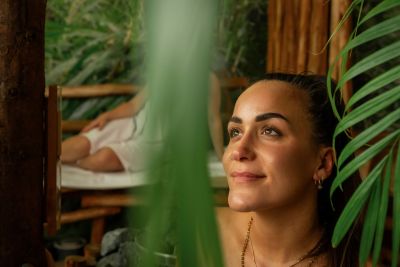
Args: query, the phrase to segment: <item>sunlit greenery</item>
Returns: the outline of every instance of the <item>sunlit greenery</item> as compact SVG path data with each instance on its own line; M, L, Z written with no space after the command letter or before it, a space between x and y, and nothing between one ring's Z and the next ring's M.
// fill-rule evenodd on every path
M147 1L139 0L48 0L47 7L45 61L46 59L46 83L64 85L62 86L107 83L112 82L142 84L143 80L145 51L146 47L146 35L144 29L144 5ZM215 3L219 8L217 26L213 28L215 47L212 62L213 70L226 73L233 73L243 75L254 75L263 72L265 68L266 12L266 0L249 1L245 0L222 0ZM126 98L113 98L93 99L83 105L81 101L71 100L63 101L63 118L93 118L100 112L115 106Z

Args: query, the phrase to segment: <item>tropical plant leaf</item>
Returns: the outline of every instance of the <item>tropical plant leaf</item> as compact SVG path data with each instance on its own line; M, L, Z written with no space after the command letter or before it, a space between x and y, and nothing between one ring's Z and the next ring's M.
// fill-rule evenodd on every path
M362 20L361 20L359 24L361 24L375 16L393 8L400 5L400 2L397 0L385 0L387 1L383 1L376 6L371 10L369 11L367 15L366 14Z
M352 205L363 206L371 192L360 245L360 263L362 267L370 255L372 246L373 265L376 266L379 260L386 217L391 173L392 159L396 153L394 149L384 150L390 145L396 145L400 138L400 130L395 128L391 133L387 129L398 123L400 116L400 109L389 110L400 101L400 89L398 83L400 79L400 67L396 63L400 55L400 42L396 40L369 54L352 66L349 70L345 70L348 55L352 49L363 47L369 42L373 41L377 42L382 39L392 35L400 30L400 15L396 14L388 18L383 15L383 19L357 35L357 30L360 25L365 26L372 23L366 21L376 16L399 6L400 0L384 0L378 4L360 20L357 23L349 41L329 68L328 76L332 76L334 67L340 59L342 60L341 69L343 74L335 89L330 87L330 78L328 77L329 98L335 115L340 121L334 135L334 146L336 136L355 127L359 123L368 118L378 122L359 132L357 136L343 149L337 163L338 173L331 187L331 195L351 175L360 167L378 154L385 156L380 162L368 175L366 179L374 177L376 183L366 185L367 180L363 181L352 197L339 219L332 240L333 244L337 244L349 230L350 226L363 207L357 207ZM381 74L376 75L355 92L346 105L344 114L340 114L335 106L335 97L347 81L369 72L373 69L384 68L391 65L395 65ZM393 244L392 267L397 266L400 243L400 196L397 201L398 206L394 207L393 216L397 216L398 230L393 229ZM350 156L383 132L388 133L385 137L349 161ZM400 177L400 160L395 163L395 170L394 197L400 195ZM368 189L361 192L360 188ZM385 172L382 171L385 165Z
M58 65L53 69L48 72L46 77L48 81L48 83L53 84L61 84L62 77L69 73L73 67L77 64L79 60L76 58L72 58L68 60L63 62Z
M378 38L396 31L400 29L399 21L400 19L399 17L394 17L387 20L385 20L369 28L353 38L346 45L343 49L340 54L343 55L352 49L356 47Z
M376 39L400 29L400 16L395 17L377 24L369 29L366 30L357 36L356 37L356 32L358 28L358 24L356 27L352 34L351 33L350 39L346 45L336 57L334 61L329 68L328 73L328 81L327 81L329 97L335 116L340 119L340 114L338 114L334 101L334 96L339 88L341 88L348 79L344 79L345 76L343 76L337 85L336 89L331 88L331 78L334 67L337 63L340 58L342 59L341 69L345 69L347 65L348 55L350 50L366 43L372 40ZM348 11L352 11L352 7L349 7ZM344 22L344 18L340 23ZM359 65L364 66L364 63ZM363 92L362 89L358 91ZM355 2L351 3L354 4Z
M373 244L376 225L378 217L377 215L380 202L381 194L381 184L378 178L372 186L372 191L370 197L366 214L364 220L361 238L359 259L360 261L360 266L364 266L367 260L371 250Z
M396 102L400 99L400 85L395 87L388 91L379 95L364 103L350 112L350 113L344 116L342 120L338 124L334 133L334 137L365 119L375 114L379 111L392 104Z
M99 54L99 55L95 53L91 54L85 61L84 63L85 67L76 74L68 83L68 85L78 85L85 84L85 82L88 78L90 76L97 72L101 71L101 70L106 68L106 67L105 63L110 61L112 55L112 51L106 51L106 52Z
M347 104L346 105L346 110L348 110L357 102L368 95L395 81L399 79L400 79L400 65L396 66L389 70L376 77L362 87L354 93Z
M383 138L360 154L351 161L344 166L342 170L340 170L332 184L330 191L330 195L332 196L335 190L351 175L357 171L360 167L366 163L376 155L381 152L383 148L390 144L393 140L397 138L400 132L400 129Z
M398 260L400 249L400 140L397 140L398 144L397 149L397 159L395 164L394 179L394 187L393 208L393 221L392 244L392 267L396 267Z
M384 165L386 157L380 161L362 182L352 196L349 201L346 205L337 222L335 226L332 238L332 244L335 248L341 241L350 228L356 218L359 214L365 203L370 194L371 188L378 178L381 171Z
M364 0L354 0L353 2L352 0L350 5L345 12L342 18L339 22L334 31L329 38L327 42L327 45L331 40L337 33L338 32L349 17L355 8L356 7L361 4L362 4Z
M347 158L348 159L355 152L363 146L365 145L371 140L378 135L383 132L394 123L399 120L400 116L400 108L390 113L373 125L364 130L353 139L345 146L340 154L337 163L339 169Z
M338 84L338 87L342 87L346 81L347 81L368 70L374 67L390 60L396 58L400 56L400 41L397 41L371 54L355 64L355 65L351 67L348 71L344 73Z
M377 265L380 255L383 237L386 218L387 212L389 195L390 179L392 174L391 170L393 161L393 149L391 149L389 153L387 162L386 163L385 174L383 182L381 198L380 201L376 200L377 203L379 203L379 207L374 208L377 213L378 220L375 235L375 239L373 253L373 266ZM380 180L377 181L381 184Z

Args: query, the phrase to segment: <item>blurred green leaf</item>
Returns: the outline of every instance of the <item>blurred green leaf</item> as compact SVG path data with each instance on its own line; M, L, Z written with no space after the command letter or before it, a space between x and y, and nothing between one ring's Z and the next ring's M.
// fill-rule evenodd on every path
M152 204L155 210L150 210L150 233L148 244L151 249L156 249L163 242L162 235L171 228L175 229L176 235L179 266L222 266L222 259L220 251L207 168L207 98L209 83L211 56L212 30L215 22L216 2L212 0L201 1L191 0L148 0L147 5L146 21L148 37L147 78L150 98L149 102L151 127L150 134L157 132L157 121L166 137L163 141L164 148L156 158L161 158L166 164L159 170L155 170L151 177L160 177L159 182L154 189ZM154 266L151 258L141 266ZM160 206L169 209L163 213ZM196 21L196 23L185 23L188 21Z

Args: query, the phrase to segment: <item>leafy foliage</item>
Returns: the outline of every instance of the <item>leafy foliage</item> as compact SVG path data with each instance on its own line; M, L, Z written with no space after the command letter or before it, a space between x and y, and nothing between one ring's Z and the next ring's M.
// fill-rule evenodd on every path
M144 0L48 0L45 43L46 83L67 86L75 86L87 84L97 84L111 82L140 84L143 79L146 38L144 27ZM220 0L219 5L219 18L214 32L216 43L216 47L213 62L213 69L218 71L222 70L247 75L253 75L264 72L265 64L265 52L266 34L258 34L266 29L266 0ZM71 100L63 101L62 113L64 118L76 118L89 119L94 118L97 114L117 105L127 98L111 97L106 99L92 99L83 104L81 100Z
M374 158L380 160L365 178L348 203L340 217L334 231L332 242L335 247L340 242L360 213L363 207L367 208L364 220L360 251L360 263L363 267L371 253L374 267L378 262L382 245L384 225L386 219L389 195L390 182L392 178L394 200L393 225L392 266L396 266L398 257L400 242L400 219L399 210L400 188L399 184L400 164L399 156L395 157L399 150L400 134L398 127L400 113L398 108L400 101L400 72L398 66L400 59L400 44L393 34L399 34L400 26L400 14L399 10L400 2L396 0L385 0L371 7L368 2L369 11L362 14L357 23L349 41L340 54L345 66L350 51L357 51L357 60L352 67L344 72L336 88L330 88L331 103L340 121L335 131L335 137L342 133L351 129L357 133L353 140L347 144L338 159L338 174L331 187L331 194L340 187L343 182L357 172L360 167ZM334 105L334 97L347 81L354 79L358 79L358 86L363 77L370 77L356 91L347 104L345 114L339 114ZM355 0L348 11L363 10L364 0ZM353 159L349 161L350 155L362 149L363 150ZM360 56L366 47L370 48L367 53ZM333 65L328 74L330 78ZM358 127L362 123L367 127ZM378 18L378 22L371 21ZM378 141L371 142L378 137Z
M143 22L140 16L142 7L140 1L134 1L118 0L114 1L102 0L95 1L85 0L53 0L48 2L46 33L46 63L47 83L52 83L66 85L77 85L101 83L107 81L133 81L138 78L141 62L142 53L138 51L143 40Z
M98 84L107 82L132 83L138 83L141 77L143 62L143 52L142 44L144 39L142 11L143 7L141 1L135 0L130 1L124 0L118 0L114 1L104 0L93 1L89 0L50 0L47 5L47 14L45 44L46 84L58 84L64 86L75 86L87 84ZM117 105L127 99L122 97L110 97L105 99L92 99L84 103L79 100L63 101L62 113L64 118L73 118L92 119L100 112Z
M238 1L232 0L220 0L220 9L216 35L216 42L217 56L215 60L218 63L218 56L222 57L226 68L229 72L247 76L253 76L265 73L265 57L267 34L266 35L267 23L267 0L242 0Z

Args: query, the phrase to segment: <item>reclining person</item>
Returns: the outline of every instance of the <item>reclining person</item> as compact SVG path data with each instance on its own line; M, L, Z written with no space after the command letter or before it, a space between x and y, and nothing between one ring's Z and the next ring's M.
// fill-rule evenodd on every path
M67 164L73 164L81 168L97 172L108 172L129 170L130 171L136 171L143 170L146 165L144 155L146 153L151 153L153 149L157 149L161 144L156 140L152 145L144 140L144 129L146 124L147 110L145 91L141 91L129 101L120 105L114 109L101 114L84 128L80 134L67 139L62 144L61 162ZM212 142L218 157L221 158L223 151L223 139L222 128L219 110L220 106L220 89L218 81L215 75L211 75L209 115L209 124Z

